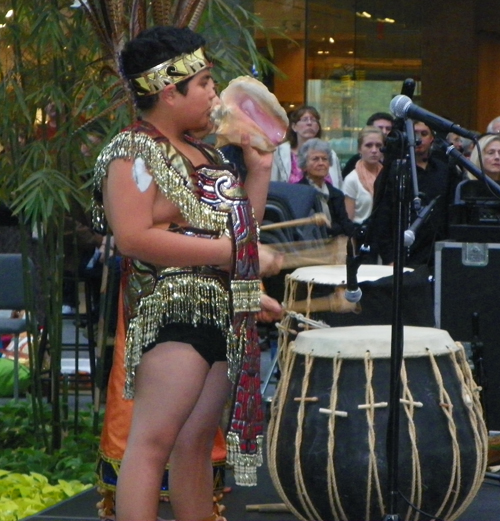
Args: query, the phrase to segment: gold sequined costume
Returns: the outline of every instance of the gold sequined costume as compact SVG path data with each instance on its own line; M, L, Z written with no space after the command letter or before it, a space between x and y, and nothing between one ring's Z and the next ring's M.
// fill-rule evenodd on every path
M230 274L209 266L176 268L156 266L125 257L122 264L122 285L126 333L125 362L126 372L124 397L133 398L135 370L140 361L143 348L155 341L160 325L179 322L193 325L210 324L219 327L227 339L228 374L232 382L237 384L237 419L233 421L228 443L237 483L249 485L256 482L255 467L262 463L262 421L261 398L259 393L248 399L245 388L255 390L260 388L258 349L254 313L260 310L260 289L257 241L258 230L246 192L219 152L202 142L190 140L207 158L207 164L196 169L149 123L137 122L114 138L102 151L96 163L95 174L96 202L93 215L98 223L102 217L102 207L99 203L102 184L110 162L116 159L138 160L142 159L161 192L178 207L183 218L190 226L171 228L167 233L179 233L210 238L218 238L227 233L233 240L233 266ZM246 372L243 387L240 371Z

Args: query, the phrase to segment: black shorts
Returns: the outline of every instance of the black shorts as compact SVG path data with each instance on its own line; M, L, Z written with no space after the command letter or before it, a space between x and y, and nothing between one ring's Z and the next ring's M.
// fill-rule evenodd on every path
M217 361L227 361L227 341L222 331L217 327L213 325L203 324L196 326L190 324L178 323L164 325L160 327L156 340L143 349L144 353L154 348L157 344L172 341L189 344L206 360L210 367Z

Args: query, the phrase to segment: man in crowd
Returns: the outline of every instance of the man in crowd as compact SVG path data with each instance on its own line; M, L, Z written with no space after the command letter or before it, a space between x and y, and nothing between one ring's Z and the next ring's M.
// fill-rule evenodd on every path
M415 232L415 239L412 245L406 248L404 265L414 267L421 265L434 266L434 242L447 238L448 207L453 198L455 188L460 179L455 170L431 153L434 140L434 133L425 123L416 121L414 124L416 144L415 151L418 191L421 201L422 209L434 201L432 209L427 219ZM398 162L392 161L384 167L385 172L379 176L378 184L375 188L375 203L372 218L372 231L378 246L378 250L384 264L393 264L395 259L394 239L397 228L396 174ZM403 225L403 229L408 229L417 217L417 212L410 203L409 217ZM412 176L408 176L407 197L409 204L413 199L414 190ZM408 168L408 160L401 168Z

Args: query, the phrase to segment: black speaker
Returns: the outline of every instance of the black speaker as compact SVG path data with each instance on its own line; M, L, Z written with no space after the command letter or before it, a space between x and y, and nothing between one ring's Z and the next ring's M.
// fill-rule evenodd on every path
M467 342L471 343L476 383L484 388L482 396L488 430L500 430L500 336L499 332L500 316L500 244L488 243L445 242L436 242L435 259L435 314L437 327L446 330L455 341Z

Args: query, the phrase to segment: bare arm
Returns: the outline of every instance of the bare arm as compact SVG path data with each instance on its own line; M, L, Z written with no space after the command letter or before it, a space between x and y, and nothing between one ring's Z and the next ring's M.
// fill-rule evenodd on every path
M166 231L158 226L158 223L168 223L177 212L176 207L159 193L154 181L144 190L139 189L132 175L133 161L115 160L110 165L103 189L105 211L113 232L116 244L121 252L125 255L158 265L178 267L194 265L217 265L223 267L229 267L231 258L231 243L229 238L213 239L190 237Z

